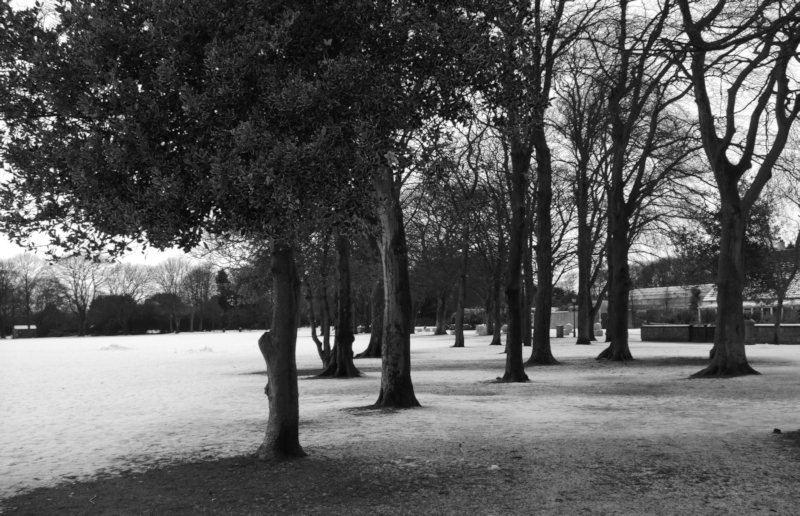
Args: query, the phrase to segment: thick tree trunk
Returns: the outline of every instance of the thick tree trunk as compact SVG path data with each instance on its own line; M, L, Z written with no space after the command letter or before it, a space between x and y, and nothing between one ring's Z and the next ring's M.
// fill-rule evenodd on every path
M737 181L731 180L726 183L717 178L721 196L721 234L717 286L717 314L713 356L710 365L692 376L697 377L725 377L758 374L747 362L745 351L745 330L743 308L743 291L745 275L743 253L745 230L748 213L743 209L737 188Z
M375 179L375 186L378 196L378 213L382 228L382 235L380 246L383 263L385 302L381 387L376 407L406 408L420 406L415 396L410 371L410 340L409 331L412 315L411 310L412 306L410 284L408 269L408 251L404 227L402 209L399 199L399 190L394 183L394 175L391 169L387 167L378 172Z
M526 364L533 365L553 365L558 363L552 354L550 342L550 333L553 281L552 225L551 218L552 194L552 169L550 149L546 141L544 127L536 127L534 131L534 143L536 150L537 174L536 205L536 235L537 243L535 249L537 272L536 309L534 318L533 345L532 354Z
M295 357L300 290L300 285L294 259L294 249L289 242L274 241L272 248L273 293L274 297L272 325L269 331L264 333L257 343L267 366L268 382L264 390L269 400L269 414L265 436L256 454L260 460L271 460L306 456L299 443L299 403L296 362Z
M383 329L384 311L385 307L384 299L383 278L376 281L372 291L371 300L371 332L369 344L365 351L355 356L356 359L365 358L381 358L382 354L382 345Z
M525 374L522 353L523 344L524 304L520 290L521 282L522 261L525 254L526 235L525 212L525 198L527 190L526 174L530 165L531 153L521 148L519 142L512 142L511 155L512 166L510 195L511 205L511 226L509 248L508 273L506 293L509 315L506 348L506 366L504 375L501 380L507 382L527 382L529 377Z
M468 261L469 243L469 236L468 229L466 226L462 231L462 254L460 263L458 293L455 326L455 341L453 347L459 348L464 347L464 332L463 327L466 298L466 290L467 286L466 282Z
M328 376L338 378L352 378L362 376L354 365L352 345L355 339L353 329L353 320L351 291L350 256L350 245L348 239L341 232L337 232L335 245L337 258L336 266L337 306L337 315L334 348L334 352L329 365L318 375L322 377Z
M447 335L446 320L446 316L447 298L449 294L449 289L445 289L437 293L436 325L434 335Z
M592 258L591 230L588 223L589 183L585 168L581 168L578 173L577 198L578 222L578 238L577 245L578 267L578 288L577 307L578 311L577 330L577 339L576 344L583 345L589 345L593 339L593 321L590 314L591 306L591 293L590 289Z
M624 193L620 187L612 186L609 196L609 229L610 233L608 257L610 282L608 321L607 326L609 346L596 359L609 359L613 361L625 361L633 359L628 342L628 302L631 285L628 257L628 238L630 227L624 200Z

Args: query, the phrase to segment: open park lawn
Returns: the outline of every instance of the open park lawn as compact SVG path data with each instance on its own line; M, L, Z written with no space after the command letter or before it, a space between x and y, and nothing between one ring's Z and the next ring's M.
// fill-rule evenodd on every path
M256 344L261 332L246 332L1 341L0 355L0 514L21 514L589 514L800 514L800 346L747 346L748 358L761 375L730 379L688 380L707 363L709 344L642 343L632 334L633 363L612 363L593 360L605 345L575 346L575 338L553 339L553 353L562 366L528 368L529 384L493 383L504 370L502 348L488 346L489 337L467 336L466 349L451 349L453 336L435 337L429 332L412 335L412 376L421 408L403 411L364 410L378 398L380 360L356 360L364 378L348 380L311 379L321 366L307 329L301 329L297 352L300 375L301 442L309 457L293 462L259 463L248 457L260 444L267 417L264 365ZM357 353L366 347L369 335L358 335L354 348Z

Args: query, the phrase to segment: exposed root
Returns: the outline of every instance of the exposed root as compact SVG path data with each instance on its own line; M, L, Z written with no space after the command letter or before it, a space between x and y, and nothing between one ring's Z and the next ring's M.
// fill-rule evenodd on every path
M384 408L390 408L399 409L421 407L415 396L413 389L409 384L409 388L400 389L387 393L385 391L383 387L381 387L378 400L369 407L375 409Z
M362 376L360 372L351 361L345 360L343 364L340 364L336 361L332 361L330 365L323 370L317 377L320 378L357 378Z
M523 372L525 371L513 372L508 372L507 370L503 377L498 377L497 380L500 383L521 383L530 381L528 375Z
M545 366L556 365L560 365L560 362L553 357L552 353L548 351L549 352L543 353L534 353L525 363L525 365L530 365L534 366L536 365Z
M746 361L742 363L720 360L714 362L704 369L690 376L690 378L726 378L750 375L758 375L762 374L752 368Z
M380 352L376 353L370 353L368 349L363 352L358 354L353 357L355 359L379 358L381 358L381 356Z
M609 346L595 358L598 360L605 359L612 361L627 361L634 360L630 351L627 346L623 349L616 349L615 350L613 346Z
M285 460L301 458L307 456L300 445L298 435L298 426L296 422L281 425L277 431L271 429L260 446L253 457L262 461Z

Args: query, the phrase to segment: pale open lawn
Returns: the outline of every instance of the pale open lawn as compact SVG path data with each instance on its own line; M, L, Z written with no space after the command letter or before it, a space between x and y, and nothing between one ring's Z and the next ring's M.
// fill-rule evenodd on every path
M562 366L526 369L532 381L526 384L501 384L488 382L502 375L505 358L500 347L488 347L489 337L468 336L465 349L451 349L453 336L412 335L412 375L421 409L394 412L352 411L376 401L381 370L378 359L356 360L365 377L352 380L300 379L301 443L312 457L384 459L389 467L431 469L437 464L460 464L490 478L502 475L531 487L518 495L546 513L567 514L587 510L631 514L800 513L800 449L771 431L800 429L800 346L747 346L752 365L764 375L722 380L687 380L688 375L704 367L710 344L641 343L634 333L631 346L636 361L623 364L594 361L604 344L576 347L574 338L553 339L553 352ZM262 359L255 344L261 332L219 333L0 341L0 497L94 475L191 459L233 456L253 452L261 440L267 413ZM305 376L321 366L306 328L298 342L298 367ZM365 349L369 335L357 336L355 352Z

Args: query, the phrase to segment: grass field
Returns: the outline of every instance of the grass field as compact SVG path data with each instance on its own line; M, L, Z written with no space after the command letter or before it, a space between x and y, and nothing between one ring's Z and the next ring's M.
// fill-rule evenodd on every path
M468 336L465 349L451 349L453 336L412 335L412 379L422 408L404 411L362 411L378 397L381 364L376 358L355 361L365 376L350 380L312 379L321 365L306 328L299 339L301 442L310 457L291 463L259 464L248 458L261 441L267 416L264 367L256 343L261 332L246 332L1 341L0 349L0 512L11 514L276 514L377 514L752 514L796 514L800 505L800 451L794 431L800 428L800 346L747 346L748 358L762 375L722 380L687 380L707 362L709 344L642 343L632 334L633 363L610 363L593 360L604 345L576 346L574 338L553 339L553 352L562 365L526 369L532 381L525 384L494 384L505 363L500 347L488 347L489 337ZM357 353L366 347L368 335L358 335L354 348Z

